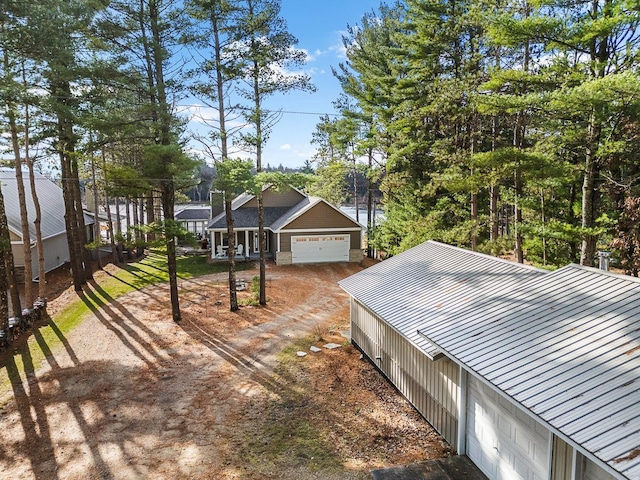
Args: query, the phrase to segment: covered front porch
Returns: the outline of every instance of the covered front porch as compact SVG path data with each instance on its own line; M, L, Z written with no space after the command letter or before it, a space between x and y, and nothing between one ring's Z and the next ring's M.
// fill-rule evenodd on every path
M239 229L234 231L235 256L236 260L246 259L250 260L259 259L259 246L258 233L257 229ZM211 255L212 260L228 260L228 234L226 230L209 230L210 235ZM274 258L270 248L270 235L266 231L266 258Z

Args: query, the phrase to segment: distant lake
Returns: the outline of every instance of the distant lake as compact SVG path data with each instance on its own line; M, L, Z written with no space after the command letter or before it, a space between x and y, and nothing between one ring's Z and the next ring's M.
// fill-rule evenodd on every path
M355 207L351 206L344 206L344 205L340 207L340 210L350 216L354 220L356 220L356 211ZM362 225L366 227L367 219L367 208L359 208L359 220ZM376 224L383 220L384 220L384 212L378 208L375 212Z

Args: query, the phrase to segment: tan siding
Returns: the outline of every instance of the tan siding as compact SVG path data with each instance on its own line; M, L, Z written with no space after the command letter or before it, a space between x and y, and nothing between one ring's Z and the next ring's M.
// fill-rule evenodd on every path
M362 237L361 239L362 232L360 231L351 231L353 232L349 232L351 236L350 239L350 249L354 249L358 250L358 249L362 250Z
M283 252L290 252L291 250L291 238L292 234L286 233L281 233L280 238L280 251Z
M376 316L355 300L351 298L351 334L353 342L362 350L390 381L429 422L451 445L457 445L457 414L459 370L455 363L447 359L433 362L421 351L386 323L380 320Z
M351 228L359 226L355 222L330 206L322 202L320 202L310 209L305 214L286 225L286 229L306 229L329 228Z

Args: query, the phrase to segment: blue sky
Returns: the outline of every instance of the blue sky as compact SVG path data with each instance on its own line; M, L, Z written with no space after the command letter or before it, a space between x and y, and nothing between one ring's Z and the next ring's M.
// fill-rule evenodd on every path
M285 113L274 128L263 153L263 165L294 167L302 166L306 159L311 159L314 153L314 148L310 142L321 114L328 113L335 113L332 103L342 93L338 82L332 75L331 66L337 67L340 62L345 60L342 36L346 31L347 25L359 24L364 14L378 8L381 0L281 0L281 15L287 22L288 31L299 40L297 47L308 52L309 60L304 69L310 76L317 90L315 93L303 92L294 92L270 97L266 103L267 108L297 113Z
M331 67L345 60L342 39L348 25L359 24L363 15L379 6L381 0L282 0L281 16L286 19L289 32L299 39L298 47L307 51L310 56L306 69L317 89L315 93L295 93L274 98L269 102L274 105L281 104L283 110L289 111L319 113L334 113L332 102L338 98L341 91L338 81L332 76ZM314 147L309 143L319 119L319 115L285 114L280 122L275 128L266 150L263 162L276 166L281 163L285 166L301 166L306 159L310 159L314 152Z

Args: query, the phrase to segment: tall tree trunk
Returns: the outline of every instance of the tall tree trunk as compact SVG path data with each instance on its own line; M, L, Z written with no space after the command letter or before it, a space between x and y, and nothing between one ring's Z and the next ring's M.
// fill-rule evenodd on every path
M174 236L170 233L173 231L174 209L175 196L174 183L171 179L164 181L162 185L163 194L162 199L165 227L165 241L167 252L167 259L171 302L172 310L172 317L175 322L180 322L181 316L179 302L177 276L176 247Z
M83 262L83 251L78 247L81 243L79 228L77 205L77 199L73 183L77 180L72 168L73 161L72 157L75 149L75 139L70 119L60 112L57 117L58 141L58 152L61 166L62 186L65 208L65 222L71 269L74 287L75 291L81 291L86 281ZM71 97L71 89L68 83L60 82L51 86L53 95L61 98L61 103L66 104Z
M97 263L99 269L103 268L101 253L101 237L100 224L98 212L99 208L98 188L96 178L95 158L92 154L91 159L92 178L93 186L93 199L94 221L94 240Z
M116 235L121 236L122 234L122 226L120 208L120 197L116 196L114 200L115 204L116 214Z
M492 243L497 242L499 235L499 218L498 211L499 189L498 184L493 184L490 186L489 197L489 205L490 217L489 221L490 225L490 240ZM497 147L497 117L493 116L492 119L492 136L491 151L495 152Z
M83 271L84 283L88 280L92 279L92 262L90 250L87 248L88 240L86 225L84 219L84 211L82 203L82 197L80 187L78 164L76 156L72 154L71 159L71 169L73 176L72 188L75 207L76 223L77 228L76 245L76 251L82 258L81 266Z
M33 290L32 285L33 273L31 249L31 237L30 233L25 190L22 169L22 162L19 143L15 112L13 104L7 104L7 117L10 128L11 142L14 155L14 162L20 213L23 250L24 264L24 294L25 304L30 308L33 304ZM4 64L5 62L5 69L8 69L8 58L5 51Z
M226 126L226 114L223 67L222 48L220 37L218 17L212 8L210 19L213 35L213 42L216 80L216 84L220 132L221 157L223 161L228 160L228 138ZM232 211L232 193L228 188L224 193L224 200L225 218L227 229L228 247L227 251L228 255L228 272L230 311L234 312L239 309L237 298L235 261L235 238L234 225ZM211 246L215 249L215 244Z
M264 206L262 190L260 185L257 192L258 216L259 256L259 304L263 306L267 304L266 293L266 240L264 226ZM262 148L263 144L262 129L262 122L261 95L259 87L260 83L258 76L259 66L254 59L254 69L253 88L255 115L256 141L256 170L258 174L262 171ZM252 42L257 41L253 37Z
M373 250L371 246L370 238L373 233L373 219L375 215L375 211L373 211L373 201L372 190L373 186L372 184L371 175L373 167L373 149L369 147L368 152L368 170L369 174L367 180L367 250L367 258L373 258Z
M514 228L515 244L514 251L517 263L524 263L523 240L521 230L522 218L521 199L523 195L522 174L522 169L518 162L515 168L514 177L514 194L515 198L514 209ZM513 145L517 150L523 150L525 145L525 133L527 124L526 119L526 115L524 111L519 111L516 116L516 120L514 128ZM524 42L523 71L528 72L530 60L530 44L528 40ZM531 6L525 1L523 15L528 18L531 12ZM525 85L519 94L525 94L527 89Z
M354 204L356 220L359 224L359 211L358 190L357 171L356 158L353 145L352 146L352 151L351 151L353 170L352 168L353 174Z
M517 165L514 175L514 189L515 193L514 212L514 228L515 246L514 251L516 260L519 264L524 262L523 245L523 238L520 229L522 222L522 210L520 204L520 200L522 196L522 175L520 167Z
M582 194L582 220L581 224L584 229L591 229L595 227L596 212L598 206L599 194L596 185L596 181L599 171L595 152L593 150L597 142L594 138L599 138L599 128L591 122L586 157L585 171L583 175ZM580 262L583 265L592 266L594 261L597 244L597 236L590 233L583 233Z
M127 248L130 249L131 237L131 231L132 233L131 224L131 204L130 197L127 195L125 198L125 206L126 214L125 212L126 226L127 224L125 239L126 237Z
M146 219L147 225L150 225L154 223L156 219L155 216L154 193L152 189L151 191L147 193L146 200L146 214L147 212ZM150 232L149 232L146 237L147 242L152 242L156 240L155 234Z
M4 200L1 187L0 188L0 241L2 256L2 260L0 263L4 264L5 271L12 307L12 316L18 318L22 317L22 311L21 304L16 277L13 254L11 246L10 234L6 214ZM6 296L6 288L5 293Z
M12 340L9 328L9 306L8 293L9 287L7 267L5 262L0 259L0 331L3 335L1 339L4 345L8 345ZM6 218L4 214L4 202L0 200L0 208L3 212L0 215L0 255L3 259L7 252L11 250L10 242L5 244L3 231L8 229ZM0 197L2 195L0 186Z
M65 224L67 232L67 242L69 251L71 270L74 287L75 291L81 291L85 280L82 267L82 256L76 254L75 247L76 249L77 226L75 219L74 204L72 200L73 196L71 184L72 180L70 169L65 155L61 151L61 167L63 196L65 200Z
M45 259L41 227L41 222L42 216L39 198L37 193L33 163L30 156L30 122L29 105L25 105L25 130L24 134L25 146L25 162L28 168L31 193L35 213L34 224L34 228L36 236L36 245L38 257L38 296L40 300L46 300L46 282ZM24 79L24 69L23 71L23 81Z
M164 66L165 56L160 31L160 14L156 0L150 0L148 6L153 42L151 51L153 60L154 72L154 78L156 87L158 112L159 144L169 146L171 142L170 134L171 128L171 113L169 109L165 87ZM177 280L176 246L174 236L166 232L167 225L173 230L175 194L175 183L173 178L169 177L160 182L165 227L165 233L172 313L173 320L178 323L181 319ZM165 171L169 172L169 167Z
M602 126L594 106L591 112L588 124L585 153L585 170L583 175L582 194L582 229L595 229L600 196L596 183L600 169L599 160L597 154L598 146L601 140ZM591 78L596 79L606 77L606 67L609 62L611 53L609 49L609 35L604 35L600 37L595 36L591 39L590 50ZM592 266L594 262L598 236L588 232L583 232L580 261L582 265ZM592 0L590 16L594 19L605 20L614 14L614 4L612 0Z
M567 213L567 219L566 221L568 224L573 226L577 224L577 220L574 214L573 205L575 205L577 194L578 186L574 183L571 184L569 199L567 204L568 208L566 209ZM571 256L572 261L577 262L579 261L580 255L579 242L571 240L573 241L569 241L569 245Z
M104 205L106 212L108 225L107 223L108 239L111 247L112 263L117 264L118 260L117 249L115 239L114 225L112 215L110 204L110 200L107 189L105 189L104 194ZM101 151L103 170L103 172L106 172L106 156L104 148ZM119 213L117 210L117 201L116 204L116 212L119 217Z
M115 198L116 216L116 239L117 263L124 263L123 253L122 233L122 222L120 210L120 197L116 196Z
M136 196L132 200L132 212L134 229L132 230L134 250L136 256L138 256L138 248L140 237L140 223L138 215L138 210L139 206L138 202L139 200Z
M232 206L231 195L225 194L225 217L227 226L228 238L227 250L228 258L228 273L230 297L230 311L234 312L239 309L237 298L236 285L235 254L235 238L234 225L232 213Z
M471 234L471 247L472 251L477 251L478 235L478 197L476 192L471 194L470 203L471 201L470 209L470 213L472 225ZM477 130L478 128L477 123L477 114L475 111L472 116L471 129L470 153L472 157L477 151L478 134ZM474 172L472 167L470 174L473 176Z

